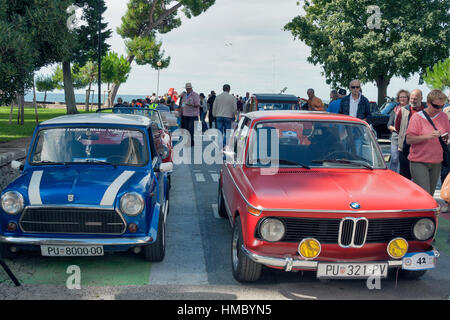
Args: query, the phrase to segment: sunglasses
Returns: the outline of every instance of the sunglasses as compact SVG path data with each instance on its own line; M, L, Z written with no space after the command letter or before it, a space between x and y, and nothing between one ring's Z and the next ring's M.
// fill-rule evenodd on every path
M351 86L351 90L352 89L360 88L360 86Z
M443 109L444 105L437 105L433 103L430 103L434 108L439 109Z

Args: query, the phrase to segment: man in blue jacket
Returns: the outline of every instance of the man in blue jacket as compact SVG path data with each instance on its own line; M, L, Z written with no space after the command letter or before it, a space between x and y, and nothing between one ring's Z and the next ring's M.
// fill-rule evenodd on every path
M339 113L348 115L362 119L366 121L371 112L370 111L370 105L368 99L362 95L361 90L361 85L359 80L352 80L350 83L350 88L351 94L342 98L340 106Z

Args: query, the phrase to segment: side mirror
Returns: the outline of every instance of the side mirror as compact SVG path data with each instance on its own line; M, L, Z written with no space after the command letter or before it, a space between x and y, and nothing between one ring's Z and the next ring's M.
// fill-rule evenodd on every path
M15 170L19 170L22 171L24 167L24 164L23 163L19 161L13 160L11 163L11 168Z
M167 163L161 163L158 167L157 165L154 169L155 172L165 172L169 173L173 171L173 163L171 162L165 162Z

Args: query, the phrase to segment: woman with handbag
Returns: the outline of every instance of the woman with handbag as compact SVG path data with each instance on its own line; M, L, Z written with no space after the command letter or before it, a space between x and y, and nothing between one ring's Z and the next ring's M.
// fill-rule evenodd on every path
M427 108L424 110L413 115L410 120L406 134L406 142L411 145L409 156L411 175L413 181L424 189L433 197L435 191L437 182L440 175L441 167L441 163L449 159L447 150L448 136L450 129L450 124L447 115L442 110L446 101L446 96L442 91L435 89L430 92L427 97Z

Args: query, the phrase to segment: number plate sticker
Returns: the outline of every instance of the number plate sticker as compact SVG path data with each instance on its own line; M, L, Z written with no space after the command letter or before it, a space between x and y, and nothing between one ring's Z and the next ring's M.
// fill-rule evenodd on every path
M436 262L436 257L433 251L428 252L414 253L408 253L403 257L402 262L402 268L406 270L424 270L431 269L435 268Z
M388 267L387 263L318 263L317 278L366 278L376 276L383 278L387 277Z
M71 256L103 256L104 254L103 246L57 246L41 245L41 252L42 256L64 257Z

